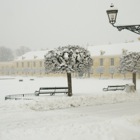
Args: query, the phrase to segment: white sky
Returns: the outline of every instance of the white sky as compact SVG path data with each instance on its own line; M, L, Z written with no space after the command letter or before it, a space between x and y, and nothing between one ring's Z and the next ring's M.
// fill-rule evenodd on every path
M74 45L96 45L112 43L119 43L132 40L137 41L140 36L129 31L125 30L120 32L109 24L106 12L112 2L119 10L116 24L140 24L140 15L139 17L140 9L140 0L93 0L0 0L0 46L11 47L13 50L21 46L26 46L34 50L46 48L52 48L60 46L69 44Z

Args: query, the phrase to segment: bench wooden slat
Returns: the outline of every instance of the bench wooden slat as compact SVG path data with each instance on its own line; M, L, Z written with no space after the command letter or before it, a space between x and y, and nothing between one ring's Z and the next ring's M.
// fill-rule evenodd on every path
M108 86L108 88L114 88L121 87L125 87L123 86Z
M120 90L124 90L126 86L124 85L113 85L109 86L107 88L103 88L103 91L113 91Z
M53 89L68 89L68 87L41 87L40 90L44 90Z
M67 91L51 91L49 92L41 92L38 94L44 94L57 93L67 93Z
M38 92L37 90L35 93L35 95L39 96L41 94L47 94L54 95L56 93L63 93L67 94L68 92L68 87L40 87ZM43 91L44 91L44 92L43 93Z

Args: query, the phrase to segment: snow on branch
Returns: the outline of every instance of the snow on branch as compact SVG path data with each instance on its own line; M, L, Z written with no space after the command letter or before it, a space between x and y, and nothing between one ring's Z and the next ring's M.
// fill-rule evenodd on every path
M140 52L129 52L127 53L122 55L120 59L120 64L119 71L122 72L132 72L133 73L140 72Z
M68 46L60 47L54 50L49 51L44 57L45 57L45 63L44 61L45 67L45 69L47 73L54 72L65 72L69 73L74 72L85 72L86 70L91 68L92 64L92 60L90 54L88 53L90 52L85 49L81 47L77 46L70 46L70 45Z

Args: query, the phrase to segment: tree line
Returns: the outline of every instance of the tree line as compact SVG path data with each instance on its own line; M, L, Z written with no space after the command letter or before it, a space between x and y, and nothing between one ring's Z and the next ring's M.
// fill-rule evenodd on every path
M15 58L24 54L30 51L31 51L30 48L23 46L22 46L15 50L13 50L10 48L4 46L0 46L0 62L2 62L13 61L14 59Z

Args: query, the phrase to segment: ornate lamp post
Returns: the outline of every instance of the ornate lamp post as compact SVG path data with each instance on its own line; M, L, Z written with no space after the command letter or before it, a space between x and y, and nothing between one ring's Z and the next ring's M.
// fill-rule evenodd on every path
M106 10L109 20L109 21L113 26L114 27L115 27L120 31L124 29L126 29L140 35L140 25L129 25L117 26L113 25L117 22L116 21L118 10L119 9L114 8L114 6L112 3L109 10L108 8L107 12Z

